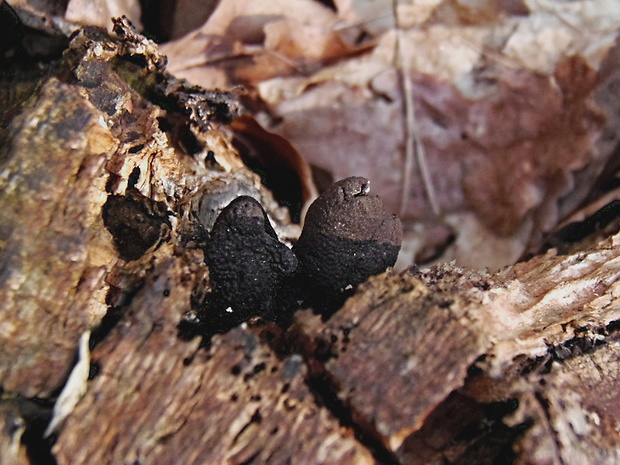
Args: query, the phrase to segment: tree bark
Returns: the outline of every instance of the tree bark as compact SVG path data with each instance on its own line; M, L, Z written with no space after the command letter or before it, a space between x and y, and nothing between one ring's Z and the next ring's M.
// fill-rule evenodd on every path
M3 400L0 404L0 462L5 463L111 464L116 463L254 464L487 463L547 464L616 463L620 460L619 320L620 235L612 231L585 247L560 256L553 250L492 275L446 264L423 270L384 273L365 282L337 313L325 321L308 310L298 311L288 330L256 318L219 336L191 337L182 328L199 312L210 287L202 249L216 212L238 195L250 194L260 199L282 238L294 239L299 230L234 150L226 124L239 110L232 95L192 87L167 74L157 47L119 20L114 38L89 27L75 33L61 60L49 68L33 93L20 102L18 114L0 135L0 382ZM64 420L47 440L42 437L51 415ZM91 331L89 360L78 348L81 336ZM89 362L90 377L68 375Z

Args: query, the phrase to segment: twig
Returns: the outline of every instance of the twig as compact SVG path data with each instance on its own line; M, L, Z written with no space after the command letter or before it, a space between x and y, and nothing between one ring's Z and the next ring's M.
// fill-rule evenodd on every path
M424 188L434 214L440 216L440 210L435 189L430 172L416 117L413 94L413 88L410 75L410 64L408 56L404 53L401 45L402 37L402 30L399 23L397 7L397 0L393 0L392 4L395 23L396 36L395 53L396 60L400 61L400 71L403 96L403 107L405 122L404 132L405 136L405 158L401 199L400 215L404 215L407 210L410 194L414 161L417 161L420 171Z

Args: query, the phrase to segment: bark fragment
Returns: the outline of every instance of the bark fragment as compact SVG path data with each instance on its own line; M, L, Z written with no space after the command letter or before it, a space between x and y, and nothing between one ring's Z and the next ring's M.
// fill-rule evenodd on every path
M104 229L100 212L105 200L105 163L117 147L118 142L101 123L100 114L80 93L78 89L51 78L41 89L37 102L23 115L13 121L6 157L2 163L0 207L0 264L0 319L6 335L0 341L0 349L5 356L0 359L0 381L5 389L28 396L47 396L60 386L73 359L77 342L75 335L97 324L106 312L105 296L107 291L105 276L117 259L110 237Z
M368 433L376 435L401 463L487 463L510 453L510 463L582 463L586 456L596 457L596 463L614 463L620 452L620 437L616 429L618 326L620 311L616 295L620 273L618 239L616 234L589 251L561 257L551 252L491 276L444 265L426 270L372 278L325 324L304 317L291 329L299 340L306 339L305 347L312 367L331 382L331 389L350 409L358 425Z
M227 182L232 177L255 190L270 213L274 214L277 227L285 222L286 214L280 211L252 173L244 168L225 131L215 130L217 116L198 127L184 110L165 110L144 97L162 91L155 83L182 91L183 85L161 71L165 62L153 43L131 31L125 20L117 20L116 29L125 39L110 38L104 31L89 26L75 33L62 61L49 68L31 97L14 108L20 112L2 134L0 185L0 323L4 336L0 340L0 349L6 356L0 359L0 382L5 390L31 397L50 397L65 381L76 353L79 334L98 327L111 304L118 307L147 274L149 255L144 258L139 272L123 270L126 263L143 256L148 249L156 249L163 241L188 241L184 233L191 229L190 215L213 181ZM190 156L177 145L168 121L175 121L199 142L200 150ZM178 227L179 235L168 235L173 224ZM200 101L208 101L213 92Z
M304 382L305 366L299 354L279 359L265 342L276 335L276 327L237 328L225 335L215 336L208 350L199 349L199 339L183 342L176 338L176 327L182 314L189 306L193 283L188 279L181 260L165 258L156 268L143 289L134 299L130 308L130 317L121 324L92 353L98 372L85 397L68 421L54 449L59 464L117 463L138 460L156 464L183 463L190 464L213 463L270 463L365 464L374 463L370 454L324 409L319 406Z

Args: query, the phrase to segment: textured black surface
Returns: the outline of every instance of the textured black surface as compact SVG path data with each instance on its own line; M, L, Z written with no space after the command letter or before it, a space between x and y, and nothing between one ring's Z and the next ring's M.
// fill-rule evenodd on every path
M335 309L341 306L345 299L352 294L357 286L371 276L384 272L387 268L394 265L398 256L400 246L376 241L355 241L338 237L322 235L318 232L314 238L321 246L311 251L295 250L301 263L299 278L300 286L306 305L313 307L320 311Z
M260 204L252 197L242 196L232 201L221 213L215 222L205 253L214 290L203 315L206 331L222 332L254 316L261 316L287 325L292 311L300 306L311 307L325 315L337 310L358 285L373 275L381 273L396 263L402 240L402 229L399 218L387 212L378 196L369 196L369 183L365 178L353 177L341 181L331 186L310 206L301 237L292 250L280 242Z
M319 311L328 312L337 309L359 284L371 276L382 272L396 263L402 240L402 227L399 218L387 212L378 196L369 195L369 181L360 177L351 177L337 182L324 192L309 208L303 231L299 240L293 249L300 263L298 282L305 302Z
M152 205L145 199L140 200L130 197L115 195L110 195L103 207L102 215L105 226L112 235L116 246L122 259L128 261L137 260L162 237L162 226L167 223L162 211L155 213L155 209L163 210L163 206Z
M209 243L206 249L206 257L210 272L210 277L214 287L212 315L218 323L222 318L231 326L254 316L274 317L274 310L278 306L284 292L286 281L297 270L297 260L291 249L279 242L266 214L259 203L250 196L242 196L232 201L221 213L214 224Z

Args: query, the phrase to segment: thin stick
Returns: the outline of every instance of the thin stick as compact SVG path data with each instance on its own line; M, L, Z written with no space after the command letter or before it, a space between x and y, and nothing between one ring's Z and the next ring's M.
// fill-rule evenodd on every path
M430 172L415 113L413 90L410 74L410 64L408 56L404 52L401 45L402 37L402 30L399 23L397 4L398 0L392 0L393 12L395 20L396 38L396 56L400 64L400 69L403 97L404 97L403 106L405 122L405 158L401 199L400 215L404 215L408 207L414 162L417 161L420 171L424 188L434 215L440 216L440 210L436 193Z

